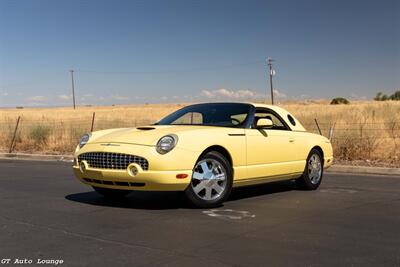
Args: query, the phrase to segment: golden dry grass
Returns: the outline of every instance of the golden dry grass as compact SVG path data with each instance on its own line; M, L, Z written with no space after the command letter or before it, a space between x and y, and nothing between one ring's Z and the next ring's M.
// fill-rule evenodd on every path
M79 137L84 133L90 130L92 115L96 111L94 130L109 128L134 126L152 123L175 110L181 107L185 104L152 104L150 105L141 105L106 107L79 107L75 111L70 108L52 108L0 109L0 150L7 151L10 144L17 117L21 115L21 123L17 136L15 150L21 152L60 153L69 153L73 151ZM313 118L317 119L324 135L329 136L330 130L333 126L333 140L335 158L345 160L366 160L383 162L399 166L400 152L400 102L391 101L383 102L366 101L353 103L349 105L329 105L325 100L314 103L287 103L282 105L299 119L307 129L313 132L318 132Z

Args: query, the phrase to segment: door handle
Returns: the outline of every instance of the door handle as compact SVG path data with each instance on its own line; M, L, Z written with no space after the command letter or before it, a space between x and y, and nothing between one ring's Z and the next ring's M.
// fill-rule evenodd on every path
M295 139L293 138L289 138L289 142L292 143L296 142L295 141Z

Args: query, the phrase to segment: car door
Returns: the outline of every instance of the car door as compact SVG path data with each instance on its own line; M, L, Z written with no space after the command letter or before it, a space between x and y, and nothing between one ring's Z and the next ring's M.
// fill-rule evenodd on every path
M292 173L294 172L293 163L297 158L295 146L295 136L282 118L275 111L265 108L257 108L255 113L254 122L251 128L245 130L246 134L247 173L249 178L264 178L268 177L273 178ZM257 128L256 123L261 118L266 118L272 120L273 124L270 128Z

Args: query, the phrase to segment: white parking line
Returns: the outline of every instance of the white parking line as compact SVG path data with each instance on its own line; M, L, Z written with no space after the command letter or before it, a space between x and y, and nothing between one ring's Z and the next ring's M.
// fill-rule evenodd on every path
M203 211L202 213L211 217L215 217L217 218L224 219L239 220L245 218L254 218L257 216L247 211L241 211L229 209L211 209L209 210Z

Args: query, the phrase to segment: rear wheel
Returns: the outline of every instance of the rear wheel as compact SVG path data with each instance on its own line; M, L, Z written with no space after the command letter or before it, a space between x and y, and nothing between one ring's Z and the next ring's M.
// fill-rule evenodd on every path
M111 199L120 199L124 197L132 191L128 190L112 189L107 188L97 187L93 186L93 188L96 192L100 194L106 198Z
M309 154L307 160L304 172L302 176L296 180L296 183L302 188L308 190L314 190L318 188L321 183L323 174L323 161L322 156L319 150L315 149L312 149Z
M199 159L194 168L191 183L185 191L185 194L187 198L194 206L202 208L208 208L220 206L228 197L231 191L233 181L231 165L223 155L217 152L209 152Z

